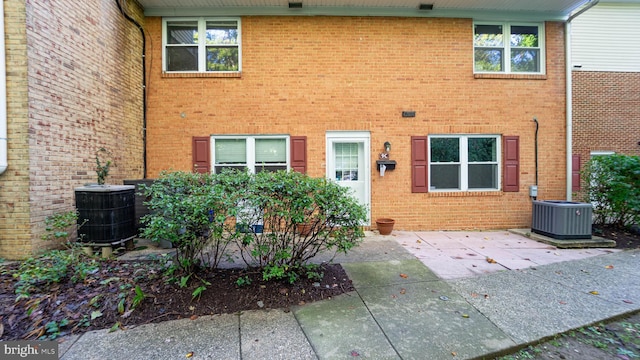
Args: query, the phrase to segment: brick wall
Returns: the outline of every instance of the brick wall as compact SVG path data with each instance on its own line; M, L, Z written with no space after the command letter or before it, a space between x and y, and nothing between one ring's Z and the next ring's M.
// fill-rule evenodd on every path
M55 213L72 210L75 206L73 189L88 182L96 182L94 153L102 147L111 151L116 165L107 179L107 183L122 184L123 179L142 177L142 73L141 58L142 40L139 30L122 16L115 1L99 0L72 2L62 0L34 1L23 1L7 0L5 4L8 54L9 169L0 177L1 223L8 230L0 229L0 257L17 258L26 256L57 245L39 240L44 230L44 218ZM142 19L142 10L136 3L130 3L125 6L129 12Z
M191 137L215 134L275 134L306 135L308 139L308 173L313 176L325 176L325 135L327 130L358 130L371 132L371 176L372 218L391 217L396 219L396 229L430 230L451 229L492 229L529 226L531 216L531 204L527 189L535 180L534 149L535 115L540 122L539 163L539 199L556 199L565 197L565 94L563 24L550 22L546 26L547 77L476 78L473 73L472 20L466 19L331 17L244 17L242 21L242 76L238 78L183 77L162 74L161 18L146 18L146 28L150 34L149 57L148 169L150 178L167 169L191 170ZM488 192L411 194L410 139L412 135L445 134L450 133L484 133L520 136L521 190L517 193ZM374 164L385 140L392 144L391 158L398 162L396 169L380 177ZM416 111L416 118L401 118L402 110Z
M605 72L573 71L573 153L581 156L583 166L589 160L591 151L613 151L617 153L632 155L640 155L640 73L636 72Z

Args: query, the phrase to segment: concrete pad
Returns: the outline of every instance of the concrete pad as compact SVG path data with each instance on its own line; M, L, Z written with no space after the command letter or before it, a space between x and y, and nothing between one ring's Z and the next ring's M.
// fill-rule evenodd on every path
M242 360L281 359L317 359L312 348L295 318L293 313L280 310L263 310L259 311L250 311L242 313L240 317L241 350Z
M59 358L63 356L75 343L81 336L82 335L67 335L57 339L58 345L58 352Z
M375 286L383 286L393 284L403 284L424 281L434 281L438 280L437 276L418 260L414 258L411 260L401 260L403 261L394 260L378 262L354 263L349 263L341 264L352 281L354 286L358 289Z
M631 274L638 275L638 264L640 264L640 250L629 250L625 251L611 252L600 256L592 257L584 260L595 265L602 266L613 265L617 269Z
M375 319L397 351L403 359L439 359L456 357L461 358L472 358L505 350L516 345L509 337L461 297L448 285L441 281L366 288L358 291Z
M565 286L527 273L535 270L510 271L472 278L455 280L450 283L462 296L500 328L517 342L524 344L628 312L628 308L622 305L614 304L591 294L576 291Z
M603 238L602 237L592 236L591 239L557 239L536 233L532 232L531 229L525 229L510 229L509 231L535 240L539 242L549 244L559 248L601 248L616 247L616 242L612 240Z
M317 302L294 308L295 316L310 342L317 355L321 359L353 359L354 357L368 359L399 359L399 357L371 315L359 296L355 293L344 294L329 300Z
M165 359L183 359L188 352L193 352L195 358L228 359L240 359L239 326L237 315L202 316L195 320L185 319L145 325L128 330L120 330L109 334L107 329L85 333L61 358L65 360L82 360L127 359L131 358L160 360Z
M548 280L561 284L578 292L586 293L597 292L597 297L634 310L640 303L640 274L627 272L624 271L624 266L616 267L617 263L615 258L610 258L607 265L594 264L588 259L548 265L540 268L534 271L530 270L531 275L539 276Z

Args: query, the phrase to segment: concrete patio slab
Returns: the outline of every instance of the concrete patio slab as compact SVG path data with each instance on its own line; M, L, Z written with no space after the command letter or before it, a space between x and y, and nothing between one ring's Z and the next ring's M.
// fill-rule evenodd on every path
M578 292L564 285L549 280L539 281L540 278L529 273L537 270L511 271L464 279L454 280L450 283L466 300L517 342L527 343L558 334L578 327L625 313L630 310L626 306L615 304L585 292Z
M302 330L298 325L293 313L279 310L251 311L242 313L240 317L241 349L241 356L242 360L301 359L317 359L316 355Z
M342 295L327 301L317 302L293 309L295 316L316 353L320 359L351 359L355 358L374 359L396 359L400 358L370 313L358 294L356 292Z
M415 259L401 261L395 260L376 262L354 263L346 263L342 265L355 287L359 288L373 287L394 284L405 284L424 281L434 281L438 280L437 276L431 271L421 262Z
M358 291L371 313L394 347L403 359L442 359L456 356L462 358L472 358L505 350L516 345L510 338L460 296L447 284L441 281L376 287L369 287Z
M191 352L199 358L238 359L240 355L239 332L239 319L237 315L217 315L213 316L200 317L195 320L185 319L145 325L128 330L120 330L110 333L106 330L93 331L85 334L73 344L72 348L67 351L60 359L67 360L81 360L126 359L130 358L164 360L185 358L187 354Z

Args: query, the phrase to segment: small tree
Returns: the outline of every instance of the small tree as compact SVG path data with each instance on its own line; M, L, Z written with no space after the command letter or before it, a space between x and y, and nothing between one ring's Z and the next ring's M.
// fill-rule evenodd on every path
M101 148L95 153L97 181L99 185L104 185L106 177L109 175L110 168L113 164L109 157L111 157L111 153L105 148Z
M616 155L594 157L588 162L582 174L583 179L586 184L585 201L594 204L594 223L600 225L611 224L622 228L640 222L640 158L636 156Z

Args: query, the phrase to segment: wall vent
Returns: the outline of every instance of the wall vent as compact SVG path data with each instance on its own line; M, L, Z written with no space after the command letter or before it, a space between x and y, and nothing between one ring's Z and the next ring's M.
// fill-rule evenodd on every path
M532 226L531 225L532 232L557 239L591 239L592 229L592 205L588 203L584 203L564 201L545 200L547 201L533 201Z

